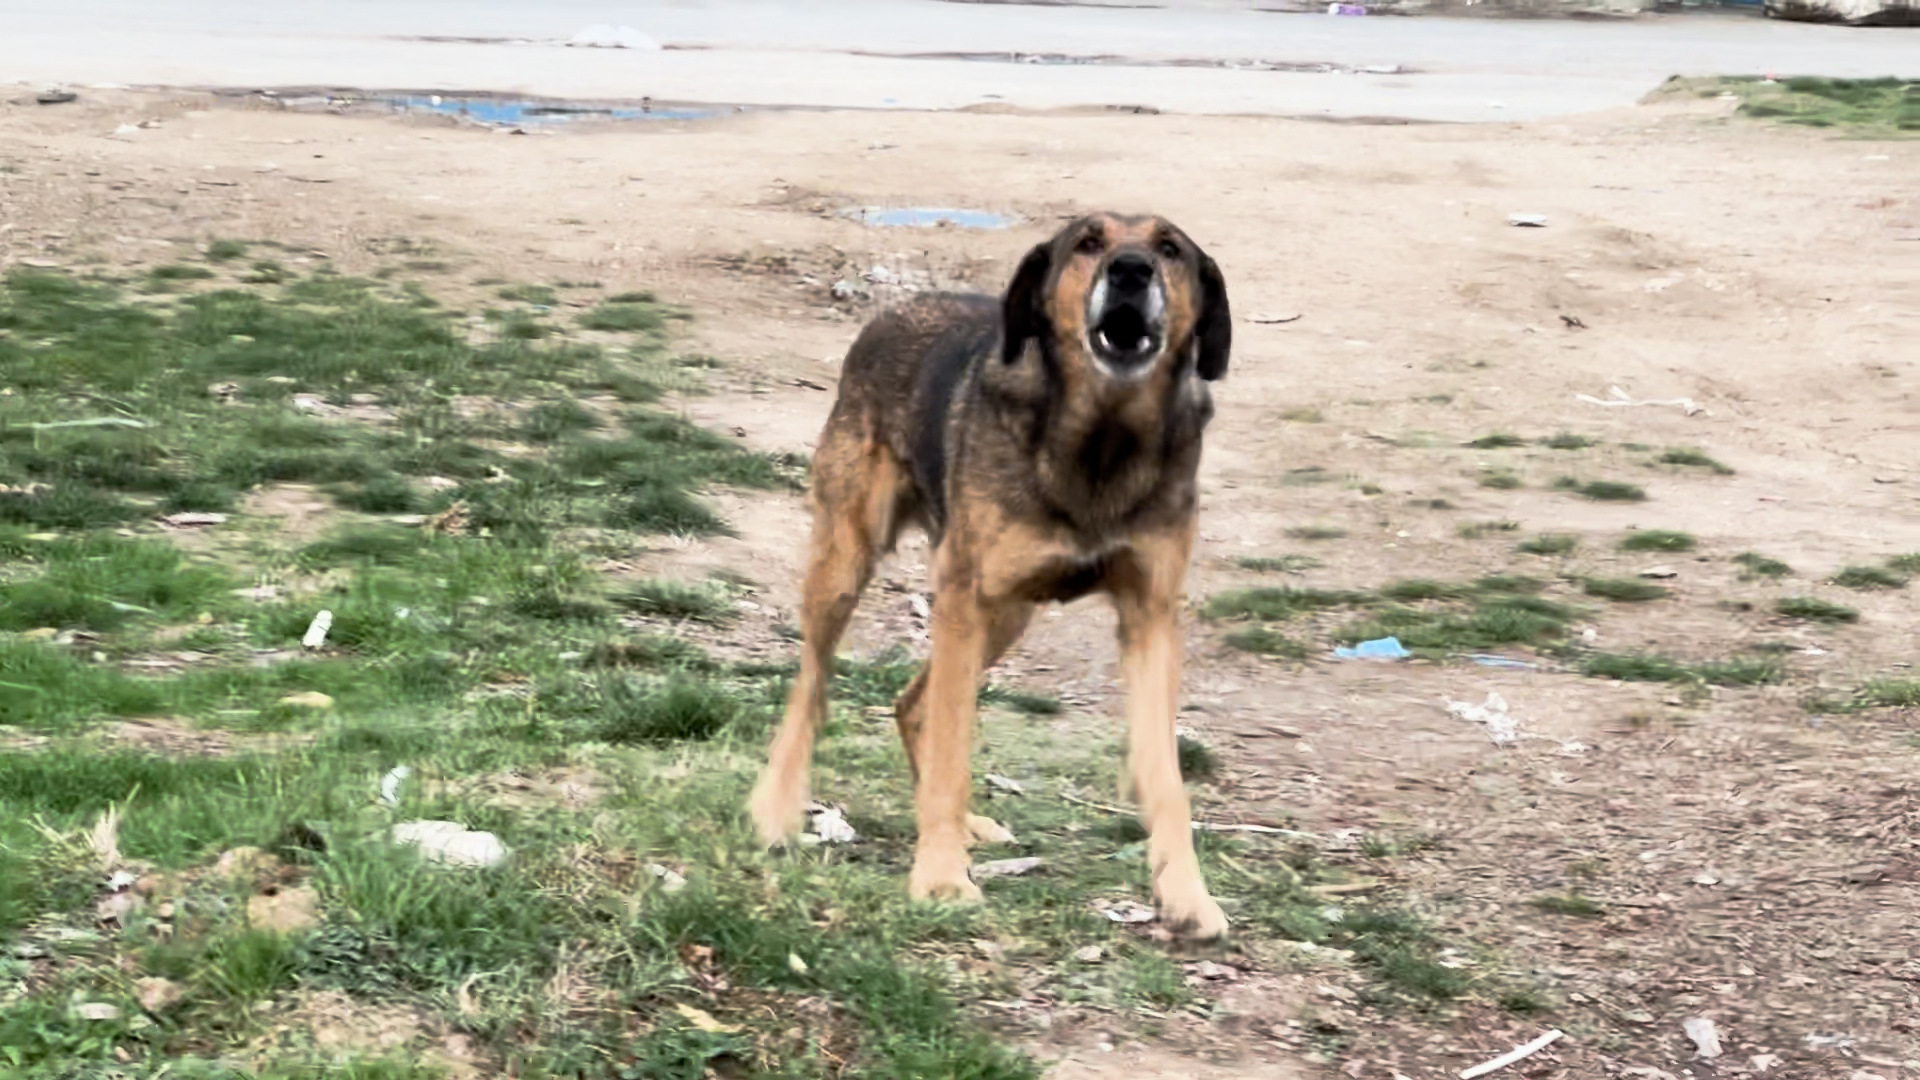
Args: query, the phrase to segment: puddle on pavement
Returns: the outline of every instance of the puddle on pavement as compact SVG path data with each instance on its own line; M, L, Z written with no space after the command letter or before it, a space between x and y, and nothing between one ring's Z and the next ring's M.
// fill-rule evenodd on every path
M873 207L856 207L843 210L842 214L871 227L897 227L918 228L955 227L967 229L999 229L1008 227L1020 221L1017 216L973 209L921 207L889 208Z
M220 96L243 105L264 105L296 112L325 112L347 115L443 115L489 127L508 128L544 127L582 122L645 122L702 120L743 111L741 107L656 103L644 98L639 102L576 101L477 94L445 94L382 92L264 91Z

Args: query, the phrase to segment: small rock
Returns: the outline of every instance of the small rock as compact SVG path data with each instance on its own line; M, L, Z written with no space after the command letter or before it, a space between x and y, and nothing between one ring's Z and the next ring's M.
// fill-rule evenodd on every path
M1095 910L1113 922L1123 924L1141 924L1151 922L1156 916L1152 907L1130 900L1096 903Z
M20 265L32 269L56 269L59 265L56 261L37 258L24 258L19 261Z
M1547 215L1535 213L1511 213L1508 218L1509 225L1518 227L1545 228L1548 221Z
M1024 795L1026 790L1023 784L1006 776L990 773L985 776L987 784L996 791L1014 795Z
M1078 962L1090 964L1100 962L1104 956L1104 951L1100 945L1089 945L1076 950L1072 955L1072 959Z
M1205 980L1212 981L1233 981L1238 979L1240 972L1234 968L1209 961L1200 961L1191 968L1192 973Z
M1678 577L1678 571L1670 566L1660 565L1645 568L1638 572L1640 577L1653 579L1669 579Z
M137 894L129 892L116 892L100 899L96 905L96 916L103 922L115 922L124 924L128 915L144 906L145 900Z
M256 847L240 846L222 853L216 861L214 872L221 877L227 879L243 878L255 880L271 876L282 865L277 857Z
M223 524L229 519L225 514L210 512L184 512L164 516L159 519L161 523L171 527L180 528L199 527Z
M977 939L971 942L973 948L981 957L990 961L998 961L1004 958L1004 949L997 943L989 940Z
M286 696L278 700L280 705L295 708L318 710L331 709L335 703L333 698L326 694L315 691L307 691Z
M184 988L168 979L156 977L149 977L136 980L136 997L143 1009L154 1014L162 1013L180 1001L184 995Z
M77 1005L74 1012L82 1019L100 1021L113 1020L117 1019L122 1015L120 1009L108 1003L90 1002Z
M312 887L301 886L289 888L282 888L251 897L247 904L248 923L255 928L281 933L294 933L311 928L319 923L319 895Z

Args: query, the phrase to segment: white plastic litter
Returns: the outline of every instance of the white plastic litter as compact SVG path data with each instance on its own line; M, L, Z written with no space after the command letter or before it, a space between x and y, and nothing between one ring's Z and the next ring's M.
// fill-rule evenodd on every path
M1692 416L1707 411L1690 398L1636 400L1619 386L1610 386L1609 397L1605 400L1584 394L1576 394L1576 400L1589 404L1607 407L1667 406L1680 407L1686 416Z
M1038 857L1020 857L986 862L974 865L971 869L971 877L976 880L994 877L1023 875L1042 865L1044 861Z
M399 804L399 790L401 785L411 774L411 768L401 765L392 769L382 777L380 788L380 797L383 803L390 808L397 808Z
M1490 740L1496 745L1505 745L1515 742L1520 738L1518 721L1510 715L1508 704L1498 692L1489 692L1484 703L1479 705L1458 701L1449 701L1447 707L1448 712L1470 722L1482 724L1486 729Z
M323 609L315 615L302 640L303 647L309 650L319 649L324 645L333 621L333 613L329 610Z
M677 892L684 888L687 882L684 876L664 865L652 862L647 868L660 882L662 891L669 894Z
M1556 1029L1547 1032L1538 1038L1528 1043L1517 1047L1505 1054L1480 1064L1461 1071L1458 1075L1463 1080L1470 1080L1504 1068L1538 1052L1564 1036L1560 1030Z
M1699 1058L1710 1059L1720 1056L1722 1052L1719 1035L1714 1021L1705 1017L1694 1017L1683 1021L1683 1031L1694 1042Z
M1153 908L1135 901L1124 900L1114 902L1095 908L1099 913L1113 922L1121 924L1138 924L1150 922L1156 917Z
M848 844L858 840L858 834L845 819L840 809L819 804L813 804L807 809L808 829L800 837L801 843L811 845L824 844Z
M452 866L471 867L493 867L505 861L508 853L500 839L492 833L470 831L456 822L419 820L397 824L392 829L392 839L397 844L415 846L427 860Z
M632 27L596 24L587 27L576 34L565 43L569 47L614 48L656 51L662 48L658 42Z

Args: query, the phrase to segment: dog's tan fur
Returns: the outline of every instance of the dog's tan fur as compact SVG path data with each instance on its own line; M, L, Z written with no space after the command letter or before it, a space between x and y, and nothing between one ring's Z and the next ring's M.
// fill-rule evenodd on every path
M932 659L895 703L899 731L916 779L918 844L908 886L913 896L977 900L966 851L972 842L1005 838L1004 829L968 811L976 692L985 669L1018 639L1038 605L1104 591L1117 610L1129 733L1129 779L1147 829L1153 886L1163 921L1197 938L1218 937L1227 921L1200 878L1174 734L1182 651L1179 615L1197 520L1196 476L1203 430L1213 410L1207 383L1224 375L1231 341L1226 292L1216 265L1181 232L1159 218L1099 214L1076 220L1026 256L1003 298L942 294L916 299L877 317L854 343L813 465L814 532L800 613L804 641L798 677L749 808L769 844L792 837L802 826L814 738L826 711L833 654L876 563L908 523L925 527L933 544ZM1091 299L1122 258L1152 265L1161 330L1152 356L1118 369L1094 349Z

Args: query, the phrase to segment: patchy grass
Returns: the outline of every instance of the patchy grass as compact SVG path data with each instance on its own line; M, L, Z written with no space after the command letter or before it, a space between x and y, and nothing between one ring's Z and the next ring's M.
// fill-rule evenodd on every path
M1741 580L1776 579L1791 576L1793 572L1791 567L1784 562L1753 552L1745 552L1735 556L1732 561L1741 568Z
M1518 552L1531 555L1556 557L1570 555L1578 547L1578 538L1568 534L1544 533L1522 542L1515 547Z
M1343 590L1294 589L1287 587L1261 587L1232 590L1215 594L1201 607L1202 618L1217 620L1245 618L1274 621L1282 621L1306 612L1365 603L1372 599L1369 593Z
M1480 486L1495 490L1515 490L1524 486L1523 480L1516 474L1508 471L1494 470L1482 473L1479 479Z
M721 587L711 583L692 584L672 579L656 579L638 583L615 596L613 601L621 607L639 614L672 619L683 619L711 623L729 621L735 615L735 605Z
M1216 774L1218 767L1217 755L1205 743L1181 734L1176 741L1178 763L1182 778L1189 782L1209 780Z
M1693 551L1697 546L1697 539L1689 533L1667 530L1638 530L1627 535L1619 546L1622 551L1676 553Z
M1238 556L1231 559L1234 565L1243 569L1259 572L1272 572L1298 574L1323 566L1323 560L1309 555L1288 554L1276 557Z
M1773 684L1784 680L1785 670L1777 658L1739 658L1723 661L1691 663L1653 655L1593 653L1582 657L1580 665L1581 673L1589 677L1626 681L1687 683L1692 682L1726 686L1749 686Z
M1574 451L1586 449L1599 445L1599 440L1585 436L1566 432L1561 432L1542 440L1542 444L1551 450Z
M597 306L580 318L579 323L584 329L617 332L655 332L662 329L671 315L647 294L625 294L636 298L626 301L616 296Z
M1279 632L1266 627L1252 627L1233 631L1225 636L1224 641L1231 647L1244 652L1293 660L1304 660L1313 653L1309 646Z
M1797 77L1771 82L1754 77L1730 77L1726 78L1671 81L1661 91L1711 97L1730 92L1742 100L1737 111L1740 116L1799 126L1842 129L1868 137L1899 137L1920 131L1920 83L1895 78L1849 79Z
M1585 578L1582 583L1583 592L1587 595L1619 602L1643 602L1668 598L1671 594L1670 589L1637 579L1615 578Z
M1598 918L1604 915L1605 909L1601 904L1588 897L1578 894L1548 894L1535 897L1529 901L1530 905L1539 910L1553 914L1563 915L1580 918Z
M1498 534L1519 531L1520 522L1508 519L1460 523L1456 528L1456 533L1460 538L1468 540L1477 540Z
M220 263L227 262L246 257L252 246L246 242L233 239L217 239L209 243L205 257L210 261Z
M1859 612L1855 609L1813 597L1798 596L1781 598L1775 602L1775 610L1780 614L1790 618L1826 622L1858 622Z
M1647 499L1645 490L1639 486L1623 482L1603 480L1581 481L1572 477L1561 477L1552 484L1555 489L1571 492L1594 501L1611 502L1641 502Z
M1733 475L1736 471L1698 449L1684 448L1673 448L1665 451L1656 459L1659 464L1707 469L1718 475Z
M558 293L553 287L543 285L522 283L504 286L498 289L496 295L505 300L543 306L551 306L558 302Z
M1904 574L1920 574L1920 553L1909 553L1892 557L1886 561L1887 568L1897 573Z
M1340 527L1315 525L1291 527L1286 530L1286 534L1289 538L1305 541L1326 541L1342 539L1348 535L1347 530Z
M1523 446L1527 444L1527 440L1517 435L1509 433L1493 433L1470 440L1466 445L1471 448L1485 450L1514 448Z
M1422 606L1386 605L1335 631L1335 639L1347 644L1390 636L1397 637L1408 650L1420 655L1439 656L1481 651L1508 645L1546 645L1563 639L1575 614L1570 607L1534 596L1509 592L1478 592L1469 599L1427 604Z
M1873 566L1848 566L1836 572L1831 580L1834 585L1857 590L1896 589L1905 587L1909 580L1907 576L1888 568Z

